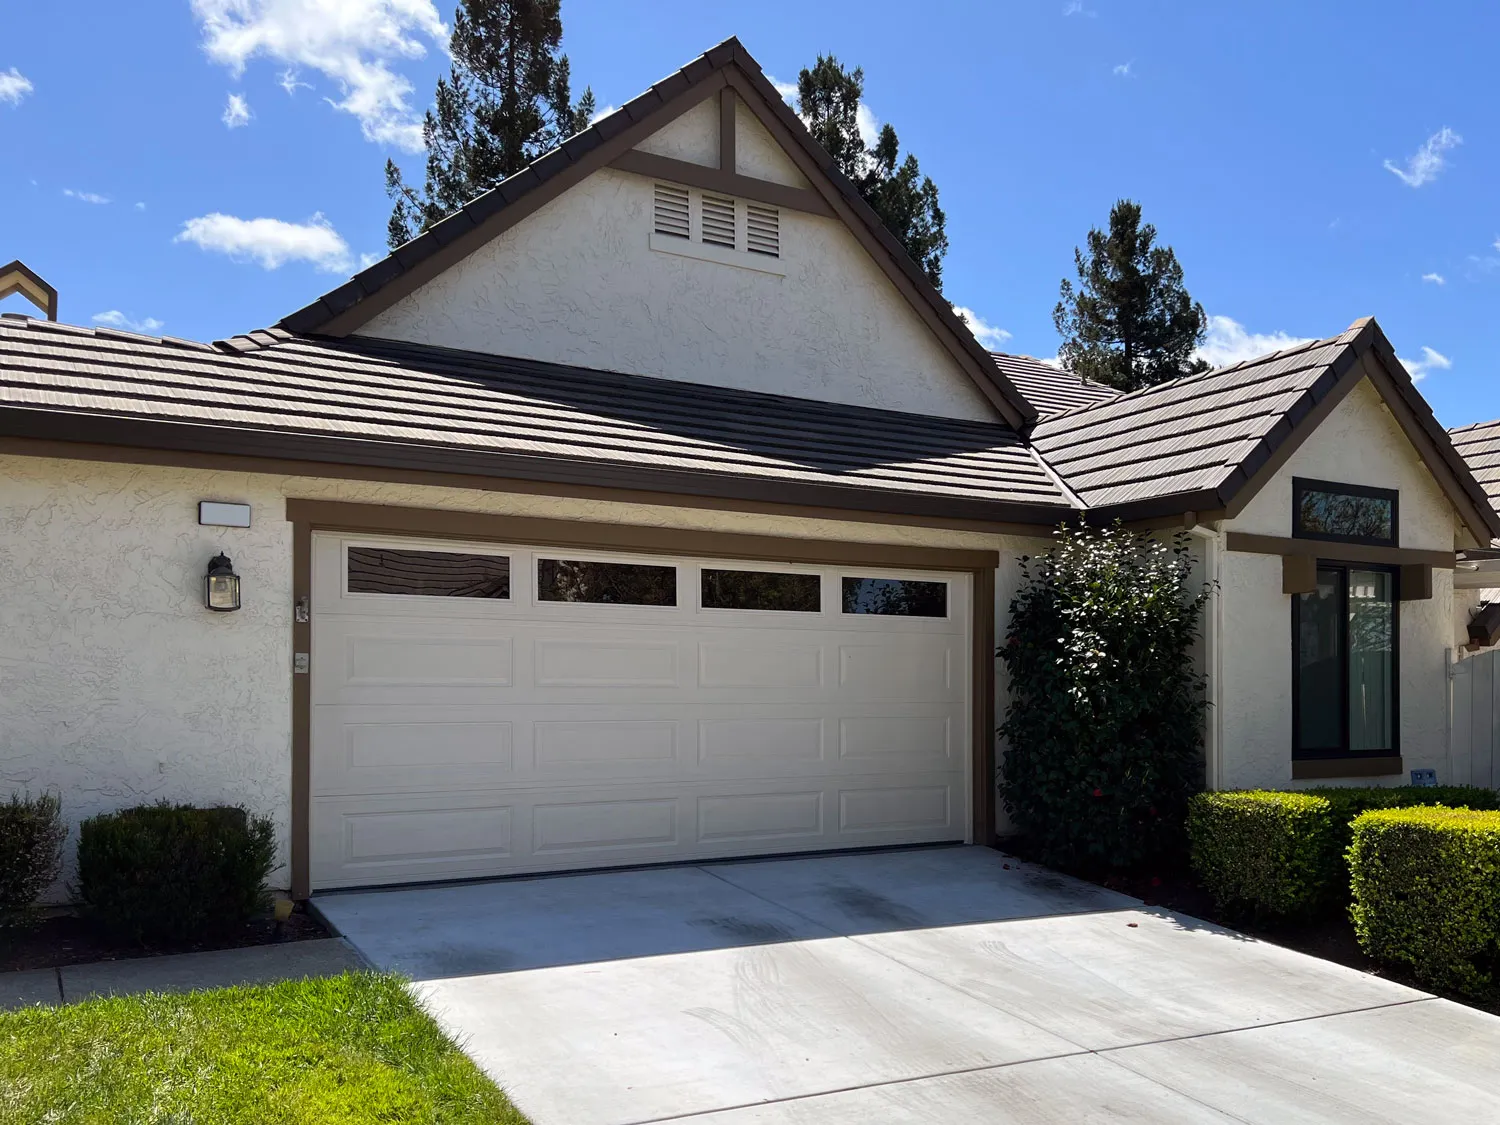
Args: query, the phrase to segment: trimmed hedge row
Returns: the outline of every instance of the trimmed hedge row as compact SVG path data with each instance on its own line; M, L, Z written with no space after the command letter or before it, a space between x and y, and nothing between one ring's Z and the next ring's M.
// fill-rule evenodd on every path
M1362 949L1381 960L1406 964L1422 982L1480 996L1491 988L1495 965L1500 962L1500 812L1445 808L1404 808L1367 812L1354 820L1348 857L1353 890L1352 918Z
M1500 809L1500 792L1471 786L1320 788L1295 792L1273 791L1207 792L1195 795L1189 804L1188 829L1193 869L1224 911L1266 919L1303 917L1346 906L1350 883L1347 855L1352 838L1352 822L1364 812L1381 809L1438 805L1489 810Z
M192 939L213 935L243 922L270 905L266 882L274 864L275 831L269 818L251 817L240 807L200 808L163 802L93 817L81 823L78 851L78 895L90 915L111 932L139 941Z

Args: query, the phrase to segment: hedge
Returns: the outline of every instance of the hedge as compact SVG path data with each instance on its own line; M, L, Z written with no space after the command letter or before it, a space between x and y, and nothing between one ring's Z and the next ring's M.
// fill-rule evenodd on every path
M274 827L268 818L250 817L243 808L231 807L199 808L161 803L93 817L81 823L78 853L78 895L87 912L111 932L139 941L182 941L208 937L242 923L270 905L266 881L274 860Z
M1329 843L1332 838L1329 801L1303 792L1247 791L1198 793L1189 804L1188 831L1193 869L1222 909L1234 914L1285 917L1310 914L1325 898Z
M29 927L38 920L37 900L58 876L61 858L61 845L68 831L61 821L58 795L45 793L35 797L23 797L13 793L8 803L0 805L0 929Z
M1353 894L1352 919L1361 947L1374 958L1409 965L1421 982L1479 996L1490 988L1500 944L1500 812L1442 808L1409 808L1370 811L1355 819L1348 856Z
M1366 811L1385 808L1440 805L1487 809L1500 809L1500 792L1470 786L1406 787L1327 787L1293 792L1260 790L1200 793L1193 798L1188 816L1192 867L1223 910L1264 919L1291 918L1322 912L1341 912L1348 904L1349 877L1346 857L1352 834L1351 821Z

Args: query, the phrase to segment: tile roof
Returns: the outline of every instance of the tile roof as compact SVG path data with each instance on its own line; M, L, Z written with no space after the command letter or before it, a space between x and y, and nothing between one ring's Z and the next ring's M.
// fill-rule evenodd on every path
M108 440L82 436L84 423L154 423L153 435L137 434L128 444L150 443L192 426L217 451L236 452L247 440L259 454L339 461L335 446L359 446L363 463L407 463L432 470L574 480L602 475L617 487L653 487L642 479L671 481L677 491L725 494L723 481L756 481L790 503L807 502L810 489L835 506L876 506L858 495L901 495L904 510L1004 519L993 505L1067 506L1066 499L1033 452L1009 427L863 408L357 337L340 340L300 337L277 327L209 345L100 328L88 329L9 315L0 318L0 429L21 436Z
M1019 393L911 257L811 134L737 37L730 37L571 137L317 300L281 319L280 327L296 333L345 336L347 330L330 328L334 321L352 314L362 322L385 306L368 300L389 287L410 289L477 247L611 157L610 149L636 141L621 136L686 98L700 96L711 81L736 86L743 99L758 100L825 179L837 201L852 215L851 229L866 242L875 261L934 322L937 329L973 366L972 376L991 385L981 389L1014 424L1024 426L1036 418L1035 408ZM367 301L367 317L353 311Z
M1087 381L1053 364L1031 357L992 352L995 363L1024 396L1045 417L1078 407L1108 401L1119 396L1121 392L1113 388Z
M1458 427L1448 431L1454 446L1494 505L1500 508L1500 419Z

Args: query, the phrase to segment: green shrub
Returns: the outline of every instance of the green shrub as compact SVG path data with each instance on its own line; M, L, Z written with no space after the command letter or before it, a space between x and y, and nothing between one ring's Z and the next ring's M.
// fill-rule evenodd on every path
M1329 801L1320 796L1300 792L1248 791L1244 792L1207 792L1194 795L1189 807L1188 830L1192 867L1205 888L1213 895L1220 908L1234 914L1263 918L1304 916L1314 913L1327 897L1329 863L1335 836Z
M61 845L68 831L60 819L60 799L53 793L30 798L13 793L8 803L0 806L0 929L26 927L36 923L36 901L58 876L61 859Z
M182 941L208 937L244 921L270 905L266 879L273 867L274 829L268 818L253 818L237 807L197 808L163 802L93 817L81 823L78 856L78 894L88 913L113 933L139 941Z
M1189 588L1193 562L1185 534L1169 544L1118 525L1108 528L1062 527L1055 546L1037 559L1022 559L1022 586L1010 605L1010 626L1000 654L1009 672L1010 702L1001 731L1007 745L999 790L1007 812L1044 862L1082 871L1133 867L1180 848L1188 798L1202 787L1203 681L1194 670L1193 647L1208 588Z
M1409 965L1422 982L1478 996L1489 988L1500 943L1500 812L1431 807L1381 810L1364 813L1354 823L1348 858L1352 876L1353 905L1351 915L1362 948L1377 959Z
M1404 786L1384 787L1318 787L1304 791L1324 798L1330 802L1334 828L1333 855L1340 885L1347 885L1345 874L1348 869L1345 857L1352 839L1352 823L1360 814L1378 809L1435 806L1489 810L1500 810L1500 791L1472 786L1451 785L1427 787Z

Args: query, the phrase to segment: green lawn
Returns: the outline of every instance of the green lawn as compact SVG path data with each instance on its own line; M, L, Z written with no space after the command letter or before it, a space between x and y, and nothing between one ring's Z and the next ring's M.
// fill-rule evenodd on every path
M0 1014L0 1121L113 1125L215 1125L222 1123L353 1125L368 1123L526 1123L504 1096L413 1003L396 977L369 973L350 973L334 978L172 995L142 995Z

